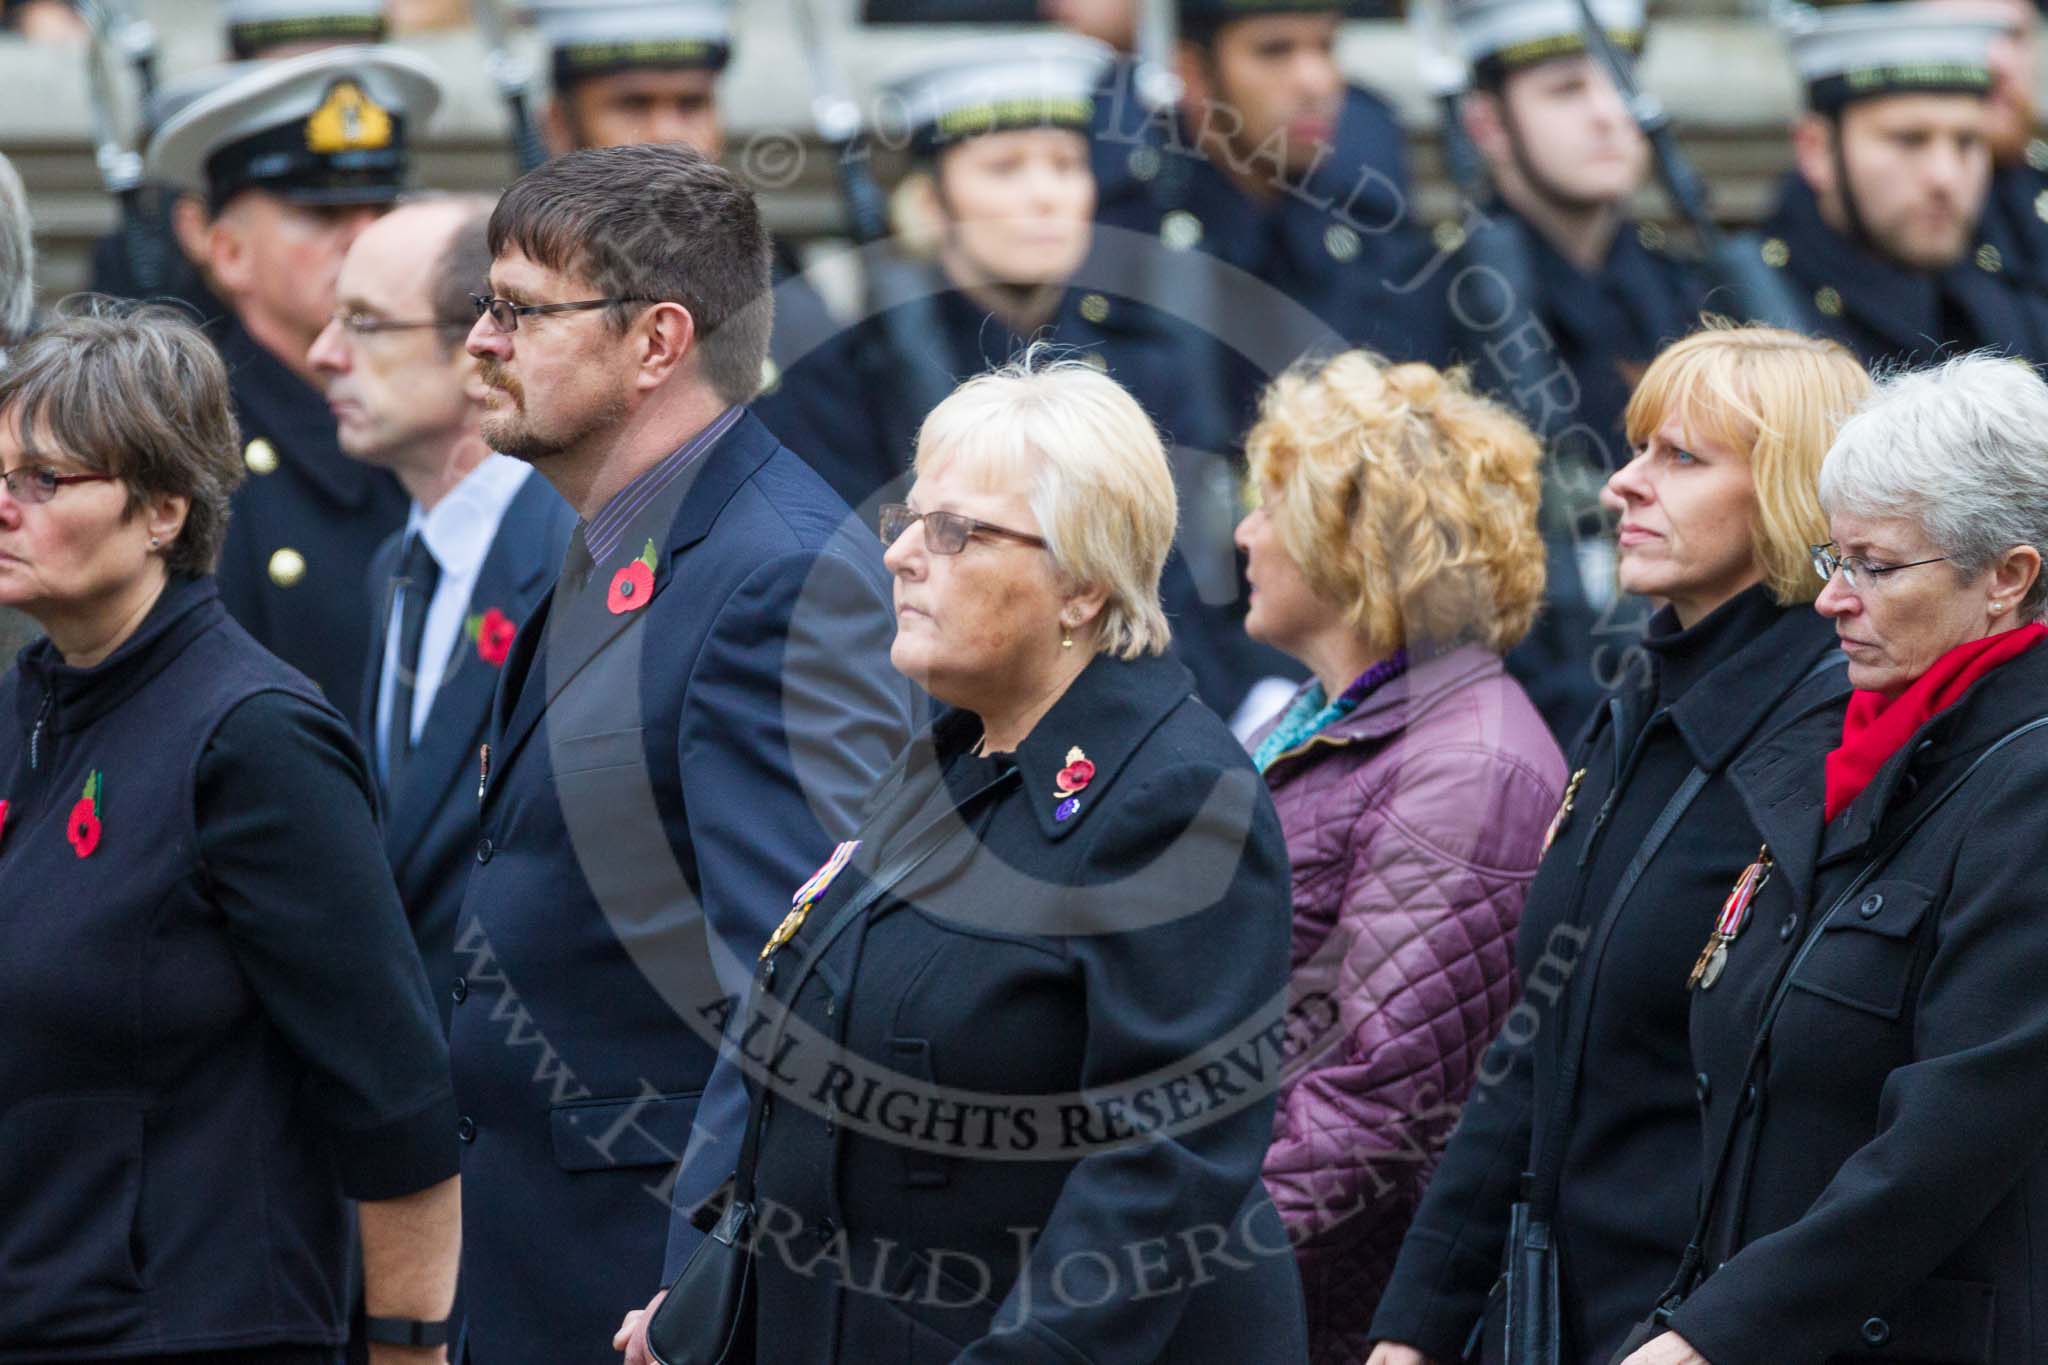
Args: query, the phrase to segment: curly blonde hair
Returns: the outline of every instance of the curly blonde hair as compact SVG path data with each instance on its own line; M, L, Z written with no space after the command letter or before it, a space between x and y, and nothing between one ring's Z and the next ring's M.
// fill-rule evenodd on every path
M1361 350L1291 369L1269 385L1247 444L1253 497L1263 502L1281 544L1318 595L1340 607L1347 622L1378 650L1470 640L1503 654L1528 633L1545 585L1545 554L1538 530L1540 444L1526 425L1506 407L1475 392L1462 369L1444 372L1422 363L1395 364Z
M1783 606L1812 602L1823 586L1811 569L1811 546L1829 539L1818 490L1821 467L1840 428L1872 389L1872 378L1850 350L1832 340L1710 316L1703 319L1702 329L1666 348L1654 359L1633 393L1623 420L1629 442L1639 450L1673 413L1682 413L1688 441L1710 441L1742 453L1748 460L1757 499L1753 535L1757 568L1772 597Z

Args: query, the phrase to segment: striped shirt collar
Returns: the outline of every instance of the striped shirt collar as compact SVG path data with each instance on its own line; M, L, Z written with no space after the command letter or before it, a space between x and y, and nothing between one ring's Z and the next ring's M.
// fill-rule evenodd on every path
M693 465L736 424L746 409L736 404L728 408L690 440L620 489L601 511L581 528L582 541L593 564L607 564L612 560L630 523Z

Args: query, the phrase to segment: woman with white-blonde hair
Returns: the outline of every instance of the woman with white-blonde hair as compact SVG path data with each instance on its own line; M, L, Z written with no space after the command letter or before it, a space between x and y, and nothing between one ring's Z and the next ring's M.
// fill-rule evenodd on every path
M922 424L908 500L880 511L899 623L891 661L945 707L878 790L857 839L835 851L767 947L754 988L749 1054L777 1061L758 1069L734 1201L755 1211L751 1359L911 1362L975 1359L1279 1363L1305 1360L1302 1300L1287 1240L1258 1176L1273 1111L1272 1082L1292 1035L1282 1012L1288 937L1287 853L1270 801L1229 729L1194 698L1188 670L1171 658L1157 587L1176 524L1174 494L1160 437L1126 391L1084 363L1030 358L964 383Z

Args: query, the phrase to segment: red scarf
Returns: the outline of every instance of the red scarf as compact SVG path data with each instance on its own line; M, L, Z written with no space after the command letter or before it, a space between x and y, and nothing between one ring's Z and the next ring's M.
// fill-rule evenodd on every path
M1861 793L1882 767L1924 724L1961 698L1978 679L2037 644L2048 632L2048 625L2036 623L1970 641L1947 652L1895 699L1867 689L1854 692L1847 707L1841 745L1826 757L1826 819L1831 821Z

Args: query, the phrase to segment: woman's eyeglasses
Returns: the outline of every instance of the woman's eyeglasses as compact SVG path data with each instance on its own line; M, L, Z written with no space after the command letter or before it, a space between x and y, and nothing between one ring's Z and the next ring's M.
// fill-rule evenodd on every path
M588 310L629 303L653 303L659 300L627 296L548 304L519 304L507 298L470 294L478 319L488 315L497 329L505 334L515 332L521 317Z
M879 533L884 546L891 545L920 520L925 524L925 546L934 554L953 555L961 553L972 535L979 533L1041 548L1047 547L1047 541L1041 537L1013 530L947 511L918 512L904 504L886 504L879 511Z
M1831 581L1839 570L1850 589L1881 588L1885 577L1901 570L1944 561L1949 557L1943 556L1893 565L1879 564L1859 556L1839 556L1832 552L1836 541L1810 547L1813 567L1823 582Z
M112 474L62 474L48 467L31 465L0 473L0 482L4 482L10 497L18 502L29 505L47 503L63 487L74 484L117 480L120 476Z

